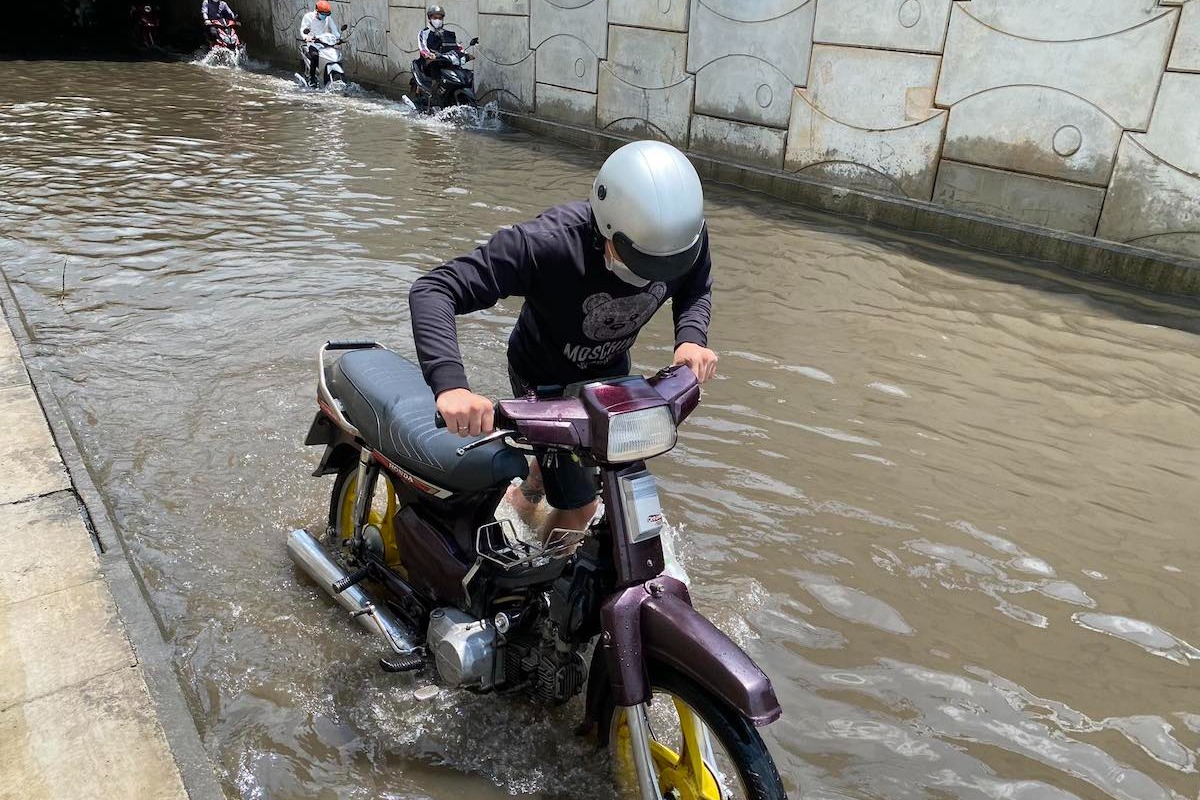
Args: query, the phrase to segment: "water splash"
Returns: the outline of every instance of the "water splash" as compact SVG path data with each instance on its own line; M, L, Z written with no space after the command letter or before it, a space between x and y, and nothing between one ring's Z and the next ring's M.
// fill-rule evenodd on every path
M261 69L264 65L249 59L244 48L235 51L219 46L214 46L202 56L191 63L208 68L219 68L242 69L257 68Z

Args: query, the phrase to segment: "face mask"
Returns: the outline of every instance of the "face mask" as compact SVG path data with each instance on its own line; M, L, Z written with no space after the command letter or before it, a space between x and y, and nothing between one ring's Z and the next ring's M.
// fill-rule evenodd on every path
M606 267L617 277L624 282L634 287L639 288L645 287L651 282L638 276L634 273L622 262L618 259L611 257L605 252L605 259Z
M318 12L318 15L317 15L319 19L324 20L328 18L329 14L321 12Z
M430 24L433 29L438 30L443 27L443 20L434 18L430 20Z

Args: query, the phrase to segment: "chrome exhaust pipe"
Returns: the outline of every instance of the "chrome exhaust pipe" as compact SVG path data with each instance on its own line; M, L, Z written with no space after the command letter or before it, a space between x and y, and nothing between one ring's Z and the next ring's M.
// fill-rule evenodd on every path
M411 634L387 607L374 602L370 595L359 585L354 585L339 593L334 590L335 583L348 577L348 573L337 564L317 539L304 529L296 529L288 535L287 550L293 562L302 568L318 585L344 608L368 631L380 635L397 654L406 655L418 653L422 650L420 645L414 642Z

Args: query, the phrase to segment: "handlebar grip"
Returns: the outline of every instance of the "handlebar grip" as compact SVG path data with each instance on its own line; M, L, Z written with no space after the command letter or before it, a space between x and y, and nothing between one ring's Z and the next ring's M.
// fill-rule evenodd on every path
M327 342L326 349L331 350L345 350L371 348L375 346L376 342L369 340L341 340L337 341L331 341Z
M440 429L444 429L447 427L447 423L440 411L435 411L434 419L435 421L435 427Z

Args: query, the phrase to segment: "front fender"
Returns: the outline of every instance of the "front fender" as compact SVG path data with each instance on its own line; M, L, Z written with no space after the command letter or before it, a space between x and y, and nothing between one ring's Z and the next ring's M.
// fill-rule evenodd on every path
M686 587L674 578L660 576L644 584L630 587L610 597L601 610L602 637L601 644L612 698L616 705L627 706L647 701L650 693L645 665L651 661L662 663L685 675L714 696L735 709L756 726L766 725L780 717L781 709L769 679L744 651L710 621L692 607Z

